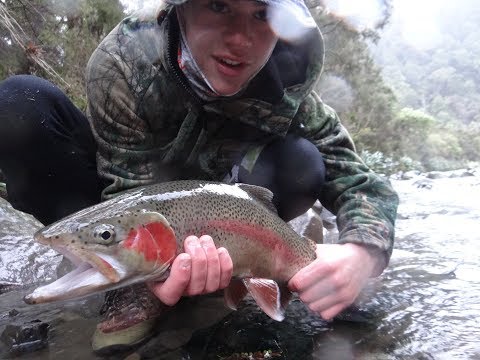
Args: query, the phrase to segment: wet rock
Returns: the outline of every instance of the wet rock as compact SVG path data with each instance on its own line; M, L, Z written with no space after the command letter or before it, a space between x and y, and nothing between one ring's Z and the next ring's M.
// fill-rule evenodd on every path
M419 176L420 175L420 171L414 170L410 171L408 171L402 174L401 173L400 179L403 180L411 180Z
M459 169L461 170L456 170L449 173L449 177L451 178L466 177L475 176L475 171L470 169Z
M290 221L289 223L296 232L303 236L312 240L316 243L335 243L338 238L338 231L336 221L336 216L322 206L318 200L306 213Z
M14 209L9 203L0 197L0 284L23 285L48 281L56 278L56 268L62 257L57 253L48 247L34 242L33 237L34 232L44 226L32 216ZM0 286L0 293L17 289L11 286Z
M8 312L9 317L14 317L18 315L19 313L20 312L15 309L13 309L9 311L9 314Z
M10 324L6 326L0 337L1 341L6 345L10 354L15 355L19 355L23 353L31 352L39 350L48 346L48 336L49 324L46 323L39 320L34 320L26 324L18 325Z
M8 195L5 183L1 182L1 179L0 182L0 198L2 198L6 200L8 200Z
M431 189L433 185L433 181L429 179L420 179L416 181L412 184L418 188L429 189Z
M426 177L429 179L438 179L447 178L449 175L444 172L437 171L433 171L428 173L427 173Z
M1 295L13 290L16 290L22 287L22 285L17 283L13 283L5 281L0 281L0 295Z

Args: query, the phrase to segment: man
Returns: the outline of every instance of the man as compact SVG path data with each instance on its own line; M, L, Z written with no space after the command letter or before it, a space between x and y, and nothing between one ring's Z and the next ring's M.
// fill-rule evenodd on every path
M35 164L35 177L43 183L43 191L54 195L48 199L49 207L31 191L32 183L26 180L15 183L22 171L14 160L1 158L0 165L6 176L9 196L16 207L26 209L49 222L72 211L97 202L101 188L103 199L114 197L119 191L156 182L190 178L247 183L264 186L272 190L279 215L287 221L307 210L317 198L337 215L340 236L337 244L318 245L316 260L296 274L288 285L310 309L326 319L331 319L353 302L369 278L380 274L388 263L393 244L393 227L398 198L389 184L366 167L355 152L353 143L334 111L323 103L313 89L320 75L324 55L321 35L302 0L170 0L156 15L133 16L122 21L104 40L91 57L87 70L88 116L95 144L81 114L60 94L46 97L62 104L63 109L40 102L28 117L22 108L22 126L9 130L8 147L17 149L17 157L32 163L35 153L18 150L13 139L21 138L26 147L35 139L48 154L49 170ZM104 311L105 319L98 325L93 344L96 350L132 345L145 339L155 327L154 320L169 306L177 304L182 297L212 293L227 286L232 272L232 262L227 250L215 247L215 240L206 234L194 234L185 240L185 251L174 260L169 278L164 283L150 284L151 292L144 286L126 288L109 293ZM22 78L5 80L0 91L22 95L27 87L45 95L49 86L36 80ZM7 124L20 109L4 102L0 106L4 114L1 123ZM47 134L41 142L31 130L35 127ZM47 123L34 118L41 106ZM78 174L78 179L69 179L68 168ZM47 139L54 139L55 145L46 150ZM99 178L91 169L96 162ZM96 147L96 161L91 159Z

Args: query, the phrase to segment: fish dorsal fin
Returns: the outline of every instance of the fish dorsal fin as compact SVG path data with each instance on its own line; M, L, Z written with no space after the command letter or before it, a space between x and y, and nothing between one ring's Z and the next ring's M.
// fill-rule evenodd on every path
M258 278L244 278L243 283L259 307L269 316L274 320L281 321L284 319L284 310L282 307L281 293L278 284L274 280Z
M237 186L243 190L267 207L267 208L277 214L277 210L275 206L272 201L274 195L269 189L259 186L241 183L238 183Z
M248 291L242 280L238 279L232 279L228 287L224 291L224 298L226 306L233 310L237 310L239 304L248 293Z

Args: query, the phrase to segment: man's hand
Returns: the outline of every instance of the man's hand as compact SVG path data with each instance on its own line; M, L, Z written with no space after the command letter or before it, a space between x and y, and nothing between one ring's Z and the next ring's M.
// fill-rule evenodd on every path
M194 236L190 236L185 239L184 244L184 249L185 253L179 254L175 259L172 265L169 277L163 282L151 283L150 288L154 293L164 304L172 306L176 304L183 295L190 296L211 293L223 288L227 287L230 282L233 270L233 265L232 260L227 250L222 247L217 249L211 237L207 235L199 237Z
M375 257L365 248L359 245L350 244L325 244L317 245L317 259L293 276L288 285L291 290L297 292L301 300L313 311L317 313L325 320L330 320L347 307L352 304L375 270L378 265L379 259Z

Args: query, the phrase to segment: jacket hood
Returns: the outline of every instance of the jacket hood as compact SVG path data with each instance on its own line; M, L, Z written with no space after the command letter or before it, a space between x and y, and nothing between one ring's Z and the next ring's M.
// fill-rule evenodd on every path
M227 116L260 128L265 131L278 135L284 136L287 132L291 122L303 100L311 93L320 77L324 62L324 42L319 27L314 27L305 36L295 42L291 41L279 40L270 58L263 68L251 81L243 92L230 98L223 97L218 100L203 104L204 110L217 113L223 116ZM174 7L169 5L166 9L168 13L166 24L172 48L167 51L176 54L176 47L178 43L178 24Z

